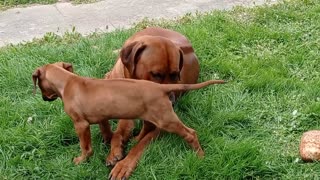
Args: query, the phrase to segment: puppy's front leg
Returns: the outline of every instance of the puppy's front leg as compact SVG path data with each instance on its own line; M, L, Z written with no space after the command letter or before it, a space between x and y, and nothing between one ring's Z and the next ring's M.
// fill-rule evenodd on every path
M111 127L108 121L109 120L105 120L99 123L100 133L101 131L101 133L105 144L110 143L110 142L112 138L113 133L111 129Z
M76 132L78 135L80 141L81 155L78 157L74 158L73 162L77 165L92 155L93 153L91 145L91 139L90 126L88 122L86 121L77 121L79 122L74 122L74 125Z

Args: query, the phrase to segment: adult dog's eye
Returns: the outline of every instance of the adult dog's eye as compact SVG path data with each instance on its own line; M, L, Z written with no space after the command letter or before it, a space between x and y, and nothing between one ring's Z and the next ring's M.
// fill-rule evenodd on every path
M163 80L164 76L163 75L159 73L155 73L151 72L151 75L153 79L158 80Z
M179 73L172 73L168 75L170 76L169 77L171 81L178 81L179 79Z

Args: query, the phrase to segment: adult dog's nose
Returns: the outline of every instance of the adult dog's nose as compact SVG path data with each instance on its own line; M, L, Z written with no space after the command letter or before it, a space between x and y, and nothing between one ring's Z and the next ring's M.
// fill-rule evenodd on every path
M54 101L55 99L56 98L52 99L51 99L45 96L42 96L43 100L46 101Z
M171 102L173 106L176 100L174 92L170 92L169 95L169 99Z

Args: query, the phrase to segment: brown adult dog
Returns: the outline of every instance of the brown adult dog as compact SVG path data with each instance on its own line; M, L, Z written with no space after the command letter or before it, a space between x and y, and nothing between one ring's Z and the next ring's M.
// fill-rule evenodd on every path
M223 84L224 80L212 80L197 84L160 84L145 80L117 79L106 80L86 78L78 76L72 73L73 69L71 64L61 62L50 64L37 68L32 75L34 86L34 93L35 93L37 82L42 94L43 100L48 101L52 101L60 97L64 104L64 110L71 118L80 141L81 155L73 159L75 164L79 164L94 153L91 146L90 124L104 123L103 130L111 135L111 129L107 120L117 118L134 119L138 118L149 122L166 131L180 135L196 151L199 156L203 156L204 153L199 143L196 133L193 129L186 127L179 119L173 110L171 102L168 97L169 93L173 91L183 91L197 89L213 84ZM113 169L110 175L114 178L128 178L132 171L117 171L117 169Z
M120 52L120 56L113 69L105 75L105 79L119 78L142 79L164 84L192 84L196 83L199 75L199 67L198 60L190 43L185 36L177 32L161 28L154 27L152 28L147 28L136 33L125 42ZM124 160L118 163L116 162L123 158L123 144L127 142L131 135L131 131L134 126L134 121L120 120L117 129L113 135L111 142L111 150L109 155L106 160L107 165L117 165L113 167L119 171L132 171L135 167L146 145L160 133L159 129L145 120L140 134L135 139L140 140L137 145L132 148ZM176 92L174 97L171 93L170 99L174 101L180 96L182 92Z

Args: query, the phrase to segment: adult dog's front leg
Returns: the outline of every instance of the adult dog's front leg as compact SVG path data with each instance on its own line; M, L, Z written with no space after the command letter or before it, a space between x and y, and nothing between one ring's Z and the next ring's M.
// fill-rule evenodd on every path
M128 141L130 138L132 134L132 130L134 127L134 120L130 120L120 119L118 123L118 125L117 129L114 133L111 140L111 149L109 154L106 159L106 165L108 166L112 166L114 165L124 157L124 146Z
M92 155L93 153L91 145L91 141L90 126L88 122L86 121L83 121L79 122L75 122L74 125L76 132L78 135L80 141L81 155L78 157L74 158L73 162L77 165Z
M147 121L143 121L143 126L140 132L135 138L135 140L139 142L144 136L150 132L156 129L157 127L151 123Z
M126 157L122 160L117 163L111 171L109 175L109 179L128 179L136 167L138 163L139 160L148 144L155 138L159 136L160 132L160 128L155 128L151 131L151 127L149 132L145 131L146 132L143 137L141 137L140 141L131 149Z

